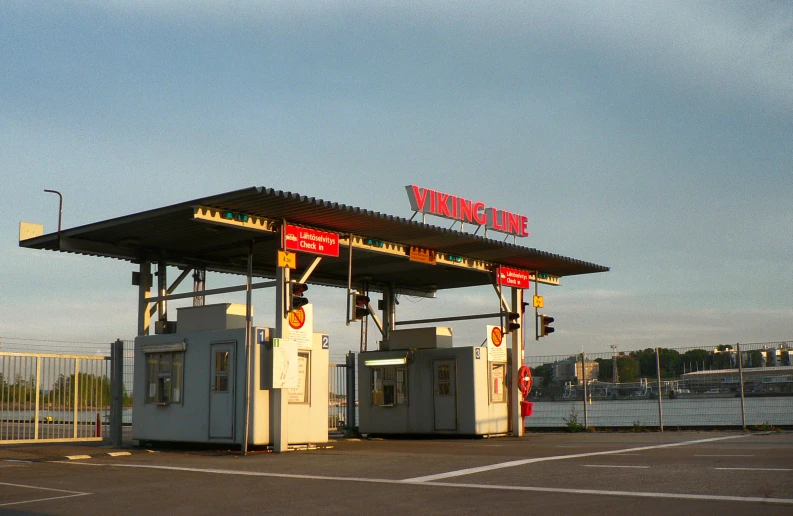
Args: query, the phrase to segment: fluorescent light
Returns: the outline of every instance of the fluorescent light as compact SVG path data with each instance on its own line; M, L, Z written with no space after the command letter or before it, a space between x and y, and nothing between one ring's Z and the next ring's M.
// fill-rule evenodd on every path
M402 365L406 364L406 357L401 357L397 358L377 359L365 360L365 366L370 367L382 366L393 365Z
M143 353L153 353L176 352L186 351L186 342L182 341L182 342L171 343L153 344L143 344L140 348Z

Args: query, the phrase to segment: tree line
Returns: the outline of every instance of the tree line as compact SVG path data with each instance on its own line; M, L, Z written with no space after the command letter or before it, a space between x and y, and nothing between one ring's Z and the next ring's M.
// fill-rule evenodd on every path
M706 370L731 369L737 367L737 354L730 345L720 345L715 350L693 349L681 353L674 349L660 348L658 358L662 379L674 379L685 373ZM644 378L657 378L656 350L651 348L618 354L616 361L619 382L634 382ZM598 363L598 380L610 383L613 379L614 357L608 358L597 358L592 361ZM767 365L764 353L760 349L750 351L742 351L744 367L761 367ZM553 378L553 364L544 364L532 369L532 373L542 386L547 386ZM790 364L790 351L784 350L781 354L781 364ZM580 357L569 357L575 359L580 361Z
M0 403L35 403L37 394L40 405L60 406L73 407L76 399L78 406L102 407L109 406L111 398L111 379L105 375L98 375L87 373L78 373L76 383L74 374L68 375L59 375L50 387L40 385L36 392L36 377L31 374L26 380L19 372L13 379L5 377L4 373L0 371ZM124 406L131 406L132 402L131 394L123 387Z

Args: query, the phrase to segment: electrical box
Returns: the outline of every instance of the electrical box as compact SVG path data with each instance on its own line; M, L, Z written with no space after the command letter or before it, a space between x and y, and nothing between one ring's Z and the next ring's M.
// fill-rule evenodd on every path
M389 350L426 349L448 348L452 348L452 329L449 327L427 327L423 328L417 328L391 331L389 340L383 342L382 350Z

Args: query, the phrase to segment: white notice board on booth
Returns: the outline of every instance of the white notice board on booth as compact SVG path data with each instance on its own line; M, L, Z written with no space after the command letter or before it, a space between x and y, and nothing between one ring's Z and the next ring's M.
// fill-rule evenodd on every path
M313 346L313 305L307 304L289 313L286 319L286 323L283 327L284 336L297 344L297 348L310 350Z
M290 389L299 387L299 372L298 349L297 343L287 339L281 339L275 338L273 341L272 380L272 388L277 389Z
M507 351L504 336L501 327L493 325L487 325L487 337L488 359L489 362L507 362Z

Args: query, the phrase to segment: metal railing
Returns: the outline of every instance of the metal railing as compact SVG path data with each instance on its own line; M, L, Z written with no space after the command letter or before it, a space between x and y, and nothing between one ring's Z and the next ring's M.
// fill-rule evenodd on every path
M90 441L102 440L102 429L110 404L110 377L108 357L100 356L35 353L0 352L0 443L7 444L38 442Z
M355 353L348 353L345 357L345 364L329 364L329 415L328 419L329 430L334 431L354 432L357 425L356 382Z
M644 350L543 357L527 357L526 364L532 368L533 386L528 400L533 402L533 415L524 419L527 428L567 428L575 431L590 428L622 428L641 429L738 427L745 428L770 428L776 426L793 426L793 341L727 345L705 348L648 349Z

